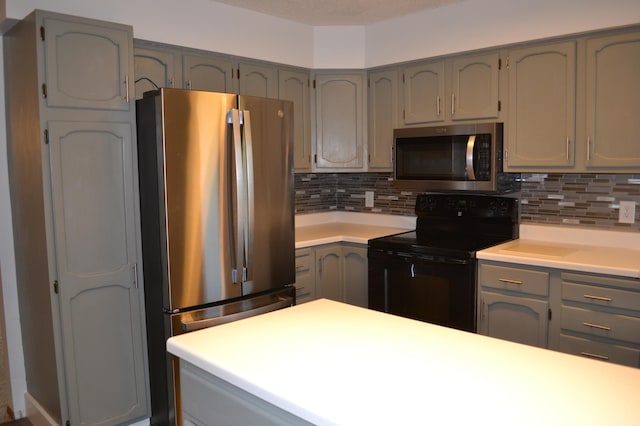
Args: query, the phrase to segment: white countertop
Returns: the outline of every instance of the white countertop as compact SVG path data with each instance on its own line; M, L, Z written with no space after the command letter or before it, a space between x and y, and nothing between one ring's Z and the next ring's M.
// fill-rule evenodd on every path
M528 265L572 270L576 271L615 275L634 278L640 278L640 235L636 233L611 231L589 230L550 226L525 225L520 227L520 235L519 239L485 249L477 252L478 259L517 263Z
M415 217L352 212L331 212L312 214L296 215L295 239L296 243L295 247L299 248L339 242L348 242L362 244L366 244L370 239L415 229Z
M496 425L637 425L640 418L640 369L591 360L438 326L322 299L301 305L170 338L167 343L168 351L186 361L308 421L320 425L403 425L420 424L449 425L487 424Z

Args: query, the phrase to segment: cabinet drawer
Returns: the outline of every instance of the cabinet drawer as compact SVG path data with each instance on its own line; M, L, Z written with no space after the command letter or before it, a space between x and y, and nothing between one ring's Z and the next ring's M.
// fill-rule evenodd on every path
M579 302L592 306L603 306L622 309L633 310L640 312L640 292L625 290L621 289L568 282L563 280L562 285L562 296L563 300Z
M313 251L310 249L297 249L295 255L295 263L296 273L307 271L309 271L313 263L313 259L311 255Z
M549 272L509 267L482 264L479 268L479 286L488 287L535 295L547 296L549 292Z
M623 315L594 311L577 307L563 306L561 312L561 328L571 330L589 335L602 337L640 344L640 318Z
M308 248L296 250L295 260L296 276L295 289L296 287L296 303L299 304L315 299L315 279L313 250Z
M562 352L589 358L593 359L606 361L638 368L640 365L640 349L631 348L619 345L615 345L598 342L589 339L561 334L559 341L559 350Z

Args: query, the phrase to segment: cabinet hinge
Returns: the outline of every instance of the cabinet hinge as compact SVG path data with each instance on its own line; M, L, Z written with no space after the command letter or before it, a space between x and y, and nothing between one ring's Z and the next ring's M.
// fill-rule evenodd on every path
M58 294L59 292L59 285L57 280L55 280L53 284L55 294Z
M502 111L501 110L501 102L499 99L498 104L498 112Z
M502 64L502 60L503 59L499 58L498 63L498 70L501 70Z
M49 145L49 133L48 129L45 129L44 132L44 140L45 144Z
M370 78L368 78L367 81L367 87L370 88L371 87L370 82Z
M316 81L314 78L313 83L313 89L316 89Z
M510 68L510 56L507 56L505 66L508 71Z
M405 75L403 72L402 77L402 82L404 85L405 81Z
M314 154L314 163L317 164L317 154Z
M239 67L236 71L237 78L239 81L240 77L240 72Z
M40 37L42 41L45 41L45 30L44 26L41 26L40 29Z
M552 312L551 308L549 308L548 313L548 320L551 320L552 318Z
M70 426L71 424L69 420L66 421L66 426Z
M47 87L46 83L43 83L42 86L42 90L43 98L47 99Z

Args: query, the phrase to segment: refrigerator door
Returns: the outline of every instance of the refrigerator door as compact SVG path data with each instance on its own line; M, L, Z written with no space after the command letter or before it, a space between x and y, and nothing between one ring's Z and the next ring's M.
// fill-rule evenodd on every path
M293 284L295 280L294 200L293 138L293 105L289 101L243 96L239 96L239 108L243 115L243 143L246 155L246 176L247 194L245 214L245 252L246 278L242 284L244 296L288 284Z
M168 280L163 280L168 287L163 292L168 299L164 301L164 306L171 311L240 296L242 292L240 283L232 283L232 270L235 263L232 236L234 211L232 198L233 174L231 161L232 155L232 128L228 121L228 113L235 107L237 95L174 89L162 89L162 121L163 148L158 157L159 174L161 179L160 196L165 202L161 206L162 223L166 230L164 269L168 274Z

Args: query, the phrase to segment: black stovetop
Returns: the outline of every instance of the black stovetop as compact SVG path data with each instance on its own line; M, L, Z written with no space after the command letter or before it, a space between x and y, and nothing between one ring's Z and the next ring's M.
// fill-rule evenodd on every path
M462 194L420 194L416 201L416 230L369 240L369 247L397 252L416 253L430 255L456 256L466 258L475 256L476 251L513 239L518 237L518 199L493 196Z

